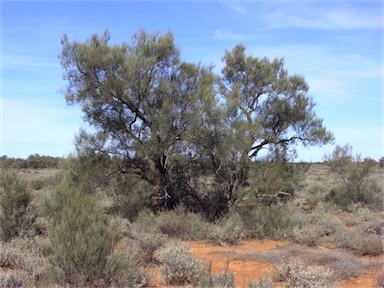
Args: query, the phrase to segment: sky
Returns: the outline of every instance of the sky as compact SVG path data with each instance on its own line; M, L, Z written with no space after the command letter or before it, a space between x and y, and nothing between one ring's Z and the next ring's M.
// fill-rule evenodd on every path
M310 87L309 94L316 104L315 109L317 116L323 119L324 126L335 135L334 143L319 147L304 148L299 145L297 161L319 162L338 145L351 144L354 152L377 160L384 155L384 117L383 4L376 0L349 1L306 0L295 1L279 0L250 0L140 1L34 1L0 0L1 23L0 140L0 155L23 158L33 154L65 157L74 152L74 137L84 125L80 107L67 105L62 90L68 85L63 78L63 70L60 65L61 37L66 33L70 40L84 41L95 33L102 34L107 28L111 35L111 44L130 42L132 35L141 29L162 34L172 31L184 61L208 65L213 64L217 73L221 71L223 53L242 43L246 48L246 53L255 57L284 58L286 68L291 75L298 74L305 78Z

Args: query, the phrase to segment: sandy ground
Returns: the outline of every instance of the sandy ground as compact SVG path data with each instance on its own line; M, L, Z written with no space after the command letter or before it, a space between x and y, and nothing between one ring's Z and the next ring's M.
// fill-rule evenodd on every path
M211 264L212 274L214 275L226 269L230 272L235 272L236 282L239 288L246 288L248 283L252 280L259 280L264 275L269 276L273 276L273 264L257 259L253 255L262 254L271 251L284 251L288 249L293 249L289 242L273 241L243 241L237 245L229 247L216 246L204 241L186 242L193 255L208 265ZM380 257L361 257L365 263L373 264L370 269L357 278L343 279L337 284L344 288L370 288L374 287L375 277L383 267L384 260L382 256ZM168 287L164 282L161 273L161 267L157 265L151 265L148 270L151 276L147 287ZM309 257L315 253L322 253L334 250L336 254L336 249L332 249L325 247L310 248L306 247L295 247L297 255L302 258ZM276 287L284 287L284 283L275 282ZM170 286L174 288L179 288L176 286ZM192 287L187 285L185 287Z

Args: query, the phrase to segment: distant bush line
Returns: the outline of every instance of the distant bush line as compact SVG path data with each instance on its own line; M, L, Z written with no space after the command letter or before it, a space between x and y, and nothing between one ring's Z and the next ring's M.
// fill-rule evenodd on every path
M0 166L4 168L22 169L26 169L30 168L34 169L47 168L57 168L61 165L65 158L59 157L46 156L37 154L29 155L27 159L9 157L4 155L0 157Z

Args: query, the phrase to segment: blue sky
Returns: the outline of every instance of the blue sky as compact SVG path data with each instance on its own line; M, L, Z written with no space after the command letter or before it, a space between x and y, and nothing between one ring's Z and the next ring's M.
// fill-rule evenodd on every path
M383 78L383 4L377 0L353 1L288 1L284 0L260 1L232 1L228 0L216 1L77 1L28 1L2 0L1 4L1 106L0 155L25 158L34 153L42 155L65 156L74 151L73 138L83 124L80 108L66 105L64 97L59 91L67 85L62 78L63 73L58 56L61 50L60 39L65 32L70 39L83 41L95 33L102 34L107 28L112 36L111 43L129 42L133 33L142 28L150 32L174 32L176 45L181 49L182 58L187 61L214 64L218 73L221 69L223 52L240 43L247 47L246 52L256 57L283 57L289 73L303 75L310 87L310 94L316 103L315 110L326 126L335 136L335 144L342 145L349 143L357 153L377 159L383 156L383 111L384 107ZM320 161L323 155L332 151L335 145L327 145L320 148L303 149L298 147L298 160L311 161Z

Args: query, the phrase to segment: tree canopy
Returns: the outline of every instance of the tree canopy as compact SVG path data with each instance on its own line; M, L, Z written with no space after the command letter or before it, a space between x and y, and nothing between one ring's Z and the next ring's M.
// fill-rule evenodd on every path
M223 59L224 67L220 76L214 73L213 67L182 61L179 48L175 45L173 34L169 32L163 35L157 33L151 34L142 30L134 34L130 42L117 45L110 45L110 35L107 31L102 36L94 35L84 42L70 41L66 34L62 39L61 63L64 70L64 77L68 82L65 95L68 104L81 104L84 115L84 119L93 129L94 133L82 131L77 138L77 145L80 153L98 154L103 153L121 160L120 169L122 173L135 173L141 179L152 185L155 195L170 199L176 193L181 193L203 205L203 198L212 197L198 188L199 177L212 175L220 191L216 194L228 201L235 197L235 191L246 181L249 162L256 158L262 149L278 149L284 151L298 143L308 146L325 144L333 139L314 112L314 102L308 94L308 85L302 76L288 74L283 59L258 58L246 55L244 46L238 44L230 51L225 51Z

